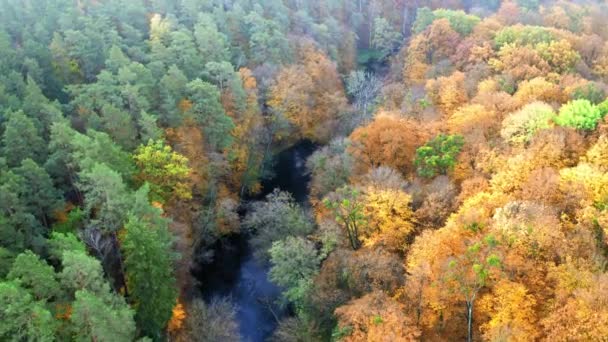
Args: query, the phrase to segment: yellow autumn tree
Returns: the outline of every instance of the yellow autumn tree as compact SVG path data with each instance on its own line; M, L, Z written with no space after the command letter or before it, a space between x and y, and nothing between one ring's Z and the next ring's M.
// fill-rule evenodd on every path
M520 105L524 105L534 101L541 101L549 103L554 102L562 103L566 101L567 99L562 93L559 86L556 84L548 81L543 77L537 77L530 80L525 80L520 83L516 92L513 97Z
M154 141L150 140L147 145L141 145L136 151L133 157L140 171L136 178L142 182L148 182L150 185L150 198L155 201L165 202L174 199L188 199L192 198L191 185L189 181L189 175L191 171L186 157L172 150L171 146L167 145L161 140Z
M367 218L367 223L366 230L362 235L363 245L372 247L380 245L385 246L390 250L397 251L403 251L407 248L409 235L414 231L413 218L413 213L410 207L411 198L408 194L401 190L395 189L377 189L371 187L367 189L365 197L364 214Z
M524 285L506 280L502 280L493 287L492 292L484 296L480 301L479 305L480 311L489 315L490 319L487 323L482 324L480 328L483 334L484 339L490 341L530 341L534 340L539 336L539 332L536 326L537 317L535 312L536 300L534 296L530 294Z

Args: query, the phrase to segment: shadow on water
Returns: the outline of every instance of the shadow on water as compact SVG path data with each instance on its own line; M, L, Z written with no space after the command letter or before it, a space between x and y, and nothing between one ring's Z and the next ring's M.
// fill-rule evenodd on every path
M215 255L213 263L206 265L200 265L200 271L195 275L201 282L201 293L206 300L216 296L230 296L238 308L237 318L243 340L255 342L263 341L269 337L277 326L277 320L287 312L278 309L276 305L272 305L280 295L280 289L268 280L268 265L261 265L255 261L246 234L241 234L219 241L214 248ZM305 161L313 153L317 146L308 141L303 141L277 155L273 166L274 176L262 183L263 189L262 193L247 200L260 200L277 188L291 193L297 202L306 206L308 202L308 183L310 178L306 173Z

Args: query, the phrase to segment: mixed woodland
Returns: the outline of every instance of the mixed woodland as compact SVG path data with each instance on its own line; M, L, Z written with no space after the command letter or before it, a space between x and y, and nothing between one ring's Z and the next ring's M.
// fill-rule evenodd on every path
M236 309L229 299L202 300L192 269L202 272L215 259L214 246L239 235L247 237L259 263L269 266L268 278L282 289L280 304L288 309L270 339L274 341L603 341L608 337L608 5L603 1L519 0L0 0L0 341L240 341ZM273 157L303 140L319 146L305 163L310 176L308 205L299 205L290 193L276 190L261 198L263 180L273 177Z

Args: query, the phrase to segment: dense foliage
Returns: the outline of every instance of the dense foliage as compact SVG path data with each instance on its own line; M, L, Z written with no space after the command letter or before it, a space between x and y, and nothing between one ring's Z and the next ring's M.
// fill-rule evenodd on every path
M0 1L0 341L240 341L238 308L227 298L202 299L191 269L206 273L208 264L219 264L215 249L247 237L260 266L268 270L268 279L280 287L278 326L271 339L278 341L408 341L412 340L601 341L608 337L608 121L608 4L592 0L419 0L264 0L80 0ZM262 185L273 173L273 157L304 139L319 147L304 163L310 179L308 200L300 203L284 189L264 189Z

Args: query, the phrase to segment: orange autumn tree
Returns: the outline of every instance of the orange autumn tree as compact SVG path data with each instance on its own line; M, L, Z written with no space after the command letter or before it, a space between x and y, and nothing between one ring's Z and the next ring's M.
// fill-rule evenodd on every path
M338 116L345 109L346 99L342 83L336 69L336 65L321 51L310 42L305 40L299 43L297 64L285 67L280 71L275 80L275 84L271 87L268 103L272 109L280 112L297 128L299 135L307 139L322 142L328 141L337 122Z
M586 264L581 260L575 260L569 259L563 264L556 267L551 267L548 277L552 282L556 290L556 296L549 308L549 314L540 321L547 340L556 341L602 341L608 334L608 278L606 274L593 275L594 267Z
M193 186L192 190L194 194L203 194L207 189L210 177L209 162L205 148L205 140L201 130L191 119L186 119L182 125L176 128L170 128L166 130L166 135L168 140L176 151L184 156L188 159L190 167L192 171L189 176Z
M389 297L384 293L380 291L376 291L354 300L336 309L335 313L338 318L338 325L336 335L340 336L340 341L350 342L367 341L371 342L416 341L420 336L420 330L415 325L411 318L405 314L402 305Z
M519 46L515 44L507 44L502 47L498 53L498 57L490 60L490 65L496 70L510 76L515 81L529 80L538 77L547 75L551 70L549 63L543 59L539 52L529 46Z
M412 38L407 50L406 62L404 63L403 74L403 79L415 82L423 82L427 73L431 68L431 64L447 59L452 56L462 38L457 32L452 29L447 19L438 19L433 22L424 32Z
M172 316L167 325L167 330L171 333L175 333L179 332L182 328L187 314L183 305L179 299L172 311Z
M467 144L471 145L473 144L477 145L483 142L492 135L496 129L497 123L497 113L492 110L488 110L484 106L477 104L470 105L466 105L461 107L450 116L447 122L451 133L463 135Z
M435 336L435 340L443 340L457 336L462 339L469 337L476 331L473 321L478 305L476 304L478 297L499 275L502 247L488 228L495 207L505 201L504 195L481 192L468 198L456 213L451 216L443 228L436 230L427 230L417 237L411 247L406 260L406 268L409 275L408 283L404 288L404 302L410 306L411 313L415 314L426 335Z
M449 114L468 101L468 95L465 86L465 74L458 71L447 77L441 77L427 81L426 85L426 89L429 96L433 101L441 109L444 114Z
M369 125L357 128L350 136L352 143L348 150L353 155L358 171L363 173L372 168L384 165L389 166L399 171L404 174L409 174L414 171L413 166L413 162L417 148L426 140L426 135L421 127L417 122L407 119L402 119L392 116L380 114Z

